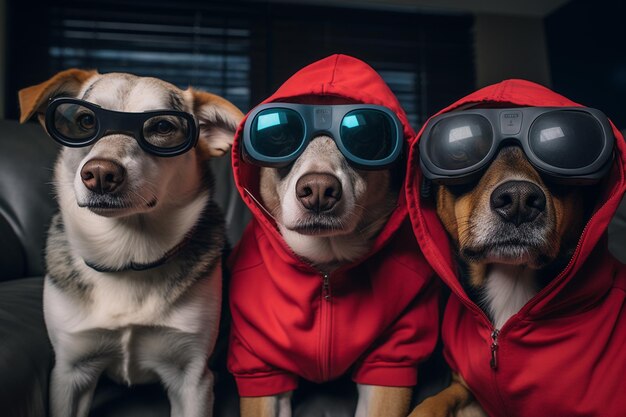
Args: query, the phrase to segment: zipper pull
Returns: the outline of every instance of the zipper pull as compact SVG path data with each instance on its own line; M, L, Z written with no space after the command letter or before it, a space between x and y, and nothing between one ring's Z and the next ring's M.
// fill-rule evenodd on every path
M325 301L330 301L331 297L330 292L330 284L329 279L330 279L329 275L325 273L325 274L322 275L323 282L322 291L322 295Z
M498 329L494 329L491 334L492 341L491 348L491 356L490 365L493 370L497 369L498 365L497 359L498 341L498 337L500 332Z

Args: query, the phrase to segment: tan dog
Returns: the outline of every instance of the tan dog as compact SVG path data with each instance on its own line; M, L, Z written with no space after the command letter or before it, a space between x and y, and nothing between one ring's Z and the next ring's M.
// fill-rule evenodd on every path
M500 329L504 323L530 300L545 284L541 278L544 273L562 268L571 255L582 231L584 216L583 194L580 187L558 187L546 183L528 161L520 147L511 146L503 148L477 183L468 187L453 187L439 186L437 194L437 213L453 242L462 265L467 283L479 298L477 302L488 315L496 329ZM450 386L438 394L425 400L411 413L410 417L481 416L486 415L475 401L462 378L455 374Z
M55 168L54 179L60 210L50 227L46 252L47 273L44 290L44 312L47 329L55 352L55 363L50 382L50 413L52 417L83 417L88 415L93 393L100 375L106 373L117 381L128 385L160 380L168 392L172 415L182 417L206 417L213 414L213 375L206 365L217 337L221 303L221 256L225 241L223 216L212 200L213 177L208 165L209 158L223 155L230 149L235 129L242 115L236 107L218 96L190 89L183 91L164 81L119 73L104 74L73 69L59 73L46 82L20 91L22 123L35 114L42 123L50 99L58 96L80 99L111 111L134 115L157 109L190 113L200 132L198 145L183 154L167 158L147 152L139 145L139 139L125 131L108 132L89 146L62 149ZM151 134L157 144L168 146L182 128L174 117L158 117L143 126L144 136ZM70 131L87 131L98 124L98 113L90 113L85 106L75 106L81 110L55 113L53 120L62 119Z
M314 138L300 157L290 166L283 169L261 168L260 189L263 202L276 222L284 239L294 252L322 271L329 273L364 256L370 249L376 236L387 221L396 204L399 186L393 182L391 170L365 171L355 169L348 163L331 138L324 136ZM385 417L404 416L408 412L412 390L407 388L358 385L359 398L356 417ZM290 394L268 397L242 397L241 402L241 417L282 417L291 415Z

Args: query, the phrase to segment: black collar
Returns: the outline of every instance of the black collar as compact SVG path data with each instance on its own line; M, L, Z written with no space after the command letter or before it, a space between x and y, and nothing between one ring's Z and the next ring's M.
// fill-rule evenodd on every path
M119 268L113 268L93 263L83 259L86 265L97 272L106 273L111 273L129 271L142 271L156 268L165 264L175 257L188 243L190 241L193 234L193 229L182 241L169 250L160 258L152 262L143 264L144 263L138 263L132 262Z

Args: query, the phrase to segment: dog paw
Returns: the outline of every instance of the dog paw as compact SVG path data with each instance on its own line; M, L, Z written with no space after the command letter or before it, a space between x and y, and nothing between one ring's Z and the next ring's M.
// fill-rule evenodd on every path
M475 402L473 402L458 410L454 416L455 417L488 417L482 408Z
M434 398L427 398L414 409L408 417L455 417L454 411L446 404L444 404Z

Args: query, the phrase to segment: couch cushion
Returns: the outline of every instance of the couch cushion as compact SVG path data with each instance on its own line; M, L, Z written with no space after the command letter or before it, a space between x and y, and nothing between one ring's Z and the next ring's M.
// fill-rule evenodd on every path
M45 237L50 218L56 209L51 186L52 168L59 147L50 139L38 124L32 123L21 125L14 121L0 120L0 254L0 280L43 275L43 250L45 243Z
M44 416L47 404L48 377L53 361L53 352L49 342L44 323L42 307L42 278L27 278L0 283L0 414L4 416Z

